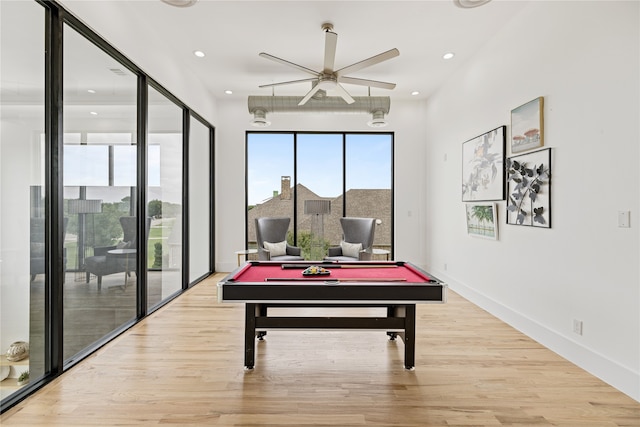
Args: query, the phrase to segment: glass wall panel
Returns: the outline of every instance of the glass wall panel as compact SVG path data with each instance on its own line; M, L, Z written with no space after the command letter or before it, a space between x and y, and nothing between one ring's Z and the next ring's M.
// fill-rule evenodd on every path
M211 271L210 235L211 195L212 166L210 162L211 146L209 128L191 116L190 121L189 148L189 279L190 283Z
M118 154L122 151L136 153L136 128L137 76L69 26L64 26L63 89L64 105L63 109L64 147L63 181L64 185L64 211L67 222L65 241L67 268L64 290L64 358L68 360L136 316L136 234L137 230L136 209L136 162Z
M0 269L0 398L4 400L20 388L17 384L18 377L28 370L32 383L43 376L45 367L45 259L45 195L44 96L45 92L44 47L45 9L35 2L0 2ZM29 345L29 353L9 351L13 342L23 342Z
M313 134L298 134L296 147L297 175L297 210L298 214L297 245L301 247L304 258L311 260L322 260L327 254L327 250L330 244L338 245L342 234L339 219L342 215L342 199L341 195L343 186L343 134L335 134L315 133Z
M182 289L182 211L183 189L183 137L182 124L183 110L153 87L148 87L148 151L147 156L148 180L147 195L150 226L147 243L148 253L147 291L148 307L152 307Z
M392 211L393 203L392 198L393 178L392 173L393 151L392 134L346 134L346 143L345 159L346 167L346 187L345 198L346 216L376 218L376 228L374 242L374 252L377 258L384 258L391 257L392 241Z
M43 383L61 374L61 370L90 353L121 328L135 322L138 312L145 312L137 298L139 281L137 257L138 218L137 183L143 174L138 168L137 119L147 106L137 105L139 75L145 74L126 59L116 60L119 54L91 30L59 8L56 2L0 1L0 412L4 412ZM149 305L158 304L182 288L182 108L151 89L147 156L149 192L150 209L156 208L153 232L147 230L145 244L162 243L158 250L148 249L150 256L143 266L159 263L152 271L160 276ZM193 120L192 148L194 213L192 218L193 279L209 272L210 242L199 237L209 234L211 176L209 126ZM47 215L60 209L63 215L55 225ZM57 116L59 93L64 101L62 123ZM57 148L57 130L63 130L59 158ZM27 385L18 385L18 376L28 373ZM59 230L63 241L52 235ZM58 363L59 357L65 358L62 367ZM53 65L47 74L44 66ZM66 23L59 27L58 17ZM64 39L64 47L55 42Z
M279 216L291 218L290 227L287 238L291 244L294 240L292 233L293 228L294 196L293 180L294 172L294 135L290 133L247 133L247 140L247 219L247 248L256 249L255 219L261 217L268 217Z

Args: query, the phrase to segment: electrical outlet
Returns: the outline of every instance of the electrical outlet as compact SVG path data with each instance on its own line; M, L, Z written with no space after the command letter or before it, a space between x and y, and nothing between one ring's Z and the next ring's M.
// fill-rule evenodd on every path
M443 267L446 272L447 270L447 262L446 264L445 262Z
M574 319L573 322L573 332L579 335L582 335L583 331L583 322L580 320Z

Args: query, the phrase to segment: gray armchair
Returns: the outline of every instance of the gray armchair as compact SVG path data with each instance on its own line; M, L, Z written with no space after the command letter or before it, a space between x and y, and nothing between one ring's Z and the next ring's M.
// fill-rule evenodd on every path
M256 238L258 249L258 260L285 261L300 261L304 259L301 255L301 248L294 246L290 246L286 241L286 237L290 222L290 218L286 217L264 217L255 219Z
M85 260L86 282L89 283L91 274L97 277L98 290L102 288L102 276L123 272L128 275L137 268L136 263L137 254L133 253L124 257L109 256L109 251L116 249L137 249L136 233L137 221L137 217L133 216L120 217L120 221L123 231L123 239L118 245L99 247L94 247L94 256L88 257ZM147 218L145 236L148 236L150 227L151 218Z
M31 281L34 281L37 275L45 273L45 218L41 217L30 217L30 267ZM63 250L63 270L66 276L66 265L67 261L66 252L66 247ZM68 222L68 218L64 217L63 222L63 232L65 236Z
M343 240L340 246L328 248L328 255L324 260L333 261L367 261L372 259L375 228L375 218L364 218L342 217L340 221L343 232Z

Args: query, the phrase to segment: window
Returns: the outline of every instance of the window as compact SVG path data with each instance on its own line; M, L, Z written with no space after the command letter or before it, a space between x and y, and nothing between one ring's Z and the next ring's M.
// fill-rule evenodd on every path
M246 143L247 231L247 248L254 248L256 244L254 218L273 216L286 216L292 219L288 239L290 243L301 247L305 259L322 259L326 253L327 247L339 245L342 236L339 218L344 216L376 218L376 231L374 245L376 258L391 258L393 233L393 133L292 133L248 132Z

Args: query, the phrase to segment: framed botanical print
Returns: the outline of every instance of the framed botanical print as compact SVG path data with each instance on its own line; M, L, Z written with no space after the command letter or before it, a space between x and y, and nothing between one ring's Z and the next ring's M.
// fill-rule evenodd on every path
M501 126L467 141L462 144L462 201L479 201L504 200L505 195L504 172L505 144L506 126Z
M511 135L510 148L511 154L513 154L535 149L544 146L544 132L543 109L544 101L543 97L539 97L531 101L512 110L511 113Z
M467 233L471 236L497 240L498 236L498 226L496 204L494 203L479 203L466 203L466 211Z
M551 148L540 150L508 158L506 163L507 177L507 224L522 225L543 228L551 228Z

